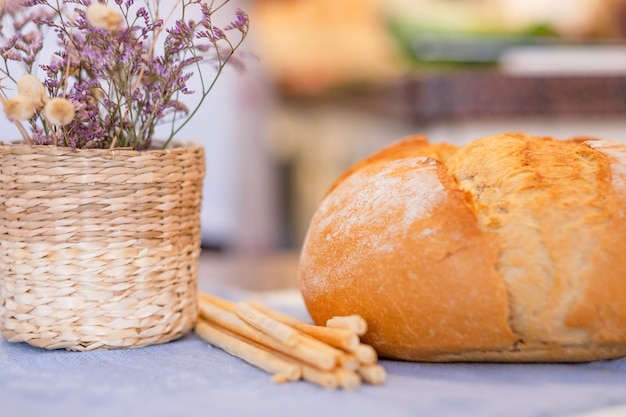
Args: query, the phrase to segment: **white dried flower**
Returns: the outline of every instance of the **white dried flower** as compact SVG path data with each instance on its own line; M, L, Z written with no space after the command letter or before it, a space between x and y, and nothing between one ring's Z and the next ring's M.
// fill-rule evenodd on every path
M29 74L23 76L18 80L17 84L17 88L18 94L23 96L30 97L33 101L37 109L39 110L43 108L48 99L45 88L42 82L37 78Z
M30 119L34 116L36 108L36 104L29 96L19 95L14 97L4 100L3 105L5 113L8 119L12 121L22 120L26 120Z
M53 124L59 126L64 126L68 124L73 120L75 113L75 109L72 103L67 99L58 97L60 98L55 98L47 102L44 109L45 117Z
M88 20L91 25L97 28L110 30L111 31L119 29L122 23L122 16L111 8L105 4L95 2L91 4L87 7L86 14Z

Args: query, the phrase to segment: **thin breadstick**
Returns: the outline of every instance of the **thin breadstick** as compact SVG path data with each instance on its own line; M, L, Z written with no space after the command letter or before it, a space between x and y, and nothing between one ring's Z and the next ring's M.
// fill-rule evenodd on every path
M336 316L326 321L326 326L330 328L341 328L349 330L353 332L359 336L366 334L368 328L367 323L364 318L359 315L351 315L347 316Z
M377 353L373 347L366 344L360 343L357 347L352 353L357 359L361 364L367 364L365 365L373 364L377 361L378 357Z
M339 366L343 369L350 371L356 371L361 364L357 358L352 354L347 353L343 353L339 358Z
M235 303L218 297L212 295L207 293L200 292L199 295L200 300L213 304L222 309L231 312L235 313Z
M240 302L235 305L235 310L238 316L251 325L265 333L290 346L295 346L298 338L298 333L291 327L263 313L248 303Z
M360 375L353 371L349 371L344 369L339 369L335 371L337 375L338 379L339 386L344 389L354 389L360 386L362 380Z
M354 371L359 367L361 363L354 355L320 341L307 334L301 333L298 341L298 345L307 346L317 351L321 352L334 358L339 367L350 371Z
M289 381L289 379L286 375L282 374L274 374L271 379L272 381L273 382L278 384L285 383Z
M229 332L211 325L203 319L199 319L196 324L195 329L199 336L212 345L217 347L273 375L283 375L289 380L296 381L302 377L302 372L300 367L295 364L282 359L269 352L242 340L229 333Z
M323 342L309 335L304 333L299 333L298 344L304 344L309 346L315 349L326 352L326 353L335 357L338 362L342 359L340 358L346 353L342 350L337 348Z
M317 339L335 347L348 351L355 349L359 343L359 337L354 333L346 329L330 328L303 323L298 325L291 325L295 328Z
M363 365L359 367L358 371L364 382L375 385L380 385L384 383L386 379L386 371L381 365L375 364L369 365Z
M284 357L285 360L293 360L301 367L302 377L306 381L314 383L328 389L340 388L347 389L354 389L361 385L362 378L358 372L358 367L353 370L348 370L340 367L332 370L322 370L308 364L301 362L294 358ZM280 358L284 354L278 353Z
M257 302L253 301L249 303L255 308L270 317L280 322L290 326L319 340L335 347L346 350L355 350L359 343L359 337L353 332L347 329L333 328L329 328L322 326L318 326L306 323L263 305Z
M199 302L199 308L201 317L211 321L233 332L241 335L255 342L281 352L287 355L301 360L314 366L327 370L335 368L339 360L334 353L318 349L307 344L297 344L294 346L289 346L264 333L245 322L237 315L228 311L223 310L216 305L207 302L202 299Z
M337 373L332 371L325 371L314 368L306 365L302 365L301 368L302 374L302 378L307 381L317 384L324 388L329 389L334 389L339 387L339 377Z

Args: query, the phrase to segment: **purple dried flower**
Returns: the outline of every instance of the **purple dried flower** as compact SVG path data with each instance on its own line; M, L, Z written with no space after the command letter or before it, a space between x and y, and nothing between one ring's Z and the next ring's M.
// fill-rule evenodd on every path
M20 54L15 51L9 50L2 52L2 57L6 60L18 61L22 61L22 58Z
M72 148L121 146L148 149L156 126L161 123L172 123L171 135L165 145L193 117L206 98L227 63L240 64L233 55L246 37L249 23L247 14L240 10L235 11L235 19L223 29L213 25L212 17L228 0L224 0L213 8L199 0L182 0L179 6L180 18L173 18L167 27L152 3L146 6L135 5L133 0L115 0L111 7L116 8L123 23L121 27L111 30L94 27L87 18L87 6L100 0L62 0L58 3L45 0L6 0L3 18L0 22L0 55L5 62L5 69L0 68L0 74L12 80L16 79L8 71L7 61L18 61L26 72L35 75L39 69L45 76L43 83L50 98L62 97L70 101L75 111L72 121L63 126L51 126L38 112L30 121L33 142L41 144L62 144ZM59 47L46 61L40 57L45 37L48 32L55 34ZM198 95L197 104L191 110L177 99L181 95ZM193 76L200 77L203 89L197 93L188 89L188 83ZM203 79L208 75L201 67L205 62L216 64L213 81ZM225 32L239 30L239 36L232 37ZM199 22L185 18L193 15L201 17ZM1 25L10 20L13 25L9 28ZM105 22L101 27L112 27Z
M230 30L237 29L243 33L247 33L249 25L249 18L247 14L241 9L236 9L236 20L232 22L223 29Z

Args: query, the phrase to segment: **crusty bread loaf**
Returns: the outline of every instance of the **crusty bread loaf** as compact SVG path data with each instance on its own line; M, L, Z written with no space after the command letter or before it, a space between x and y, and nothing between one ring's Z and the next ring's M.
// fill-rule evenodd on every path
M370 326L364 342L373 345L381 356L407 360L432 361L585 361L626 356L626 144L586 138L559 140L509 133L476 140L463 147L430 143L420 135L399 141L351 167L332 185L312 218L301 252L298 276L302 294L313 321L319 324L336 315L361 314Z

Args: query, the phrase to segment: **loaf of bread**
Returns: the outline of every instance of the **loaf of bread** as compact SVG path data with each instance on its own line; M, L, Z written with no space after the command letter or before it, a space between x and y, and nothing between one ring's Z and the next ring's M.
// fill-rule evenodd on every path
M479 139L463 147L431 143L418 135L395 143L351 167L330 188L312 218L301 252L298 274L301 292L312 319L321 325L334 316L358 314L365 318L370 328L364 338L382 357L420 361L574 362L626 357L626 144L588 138L562 140L511 133Z

